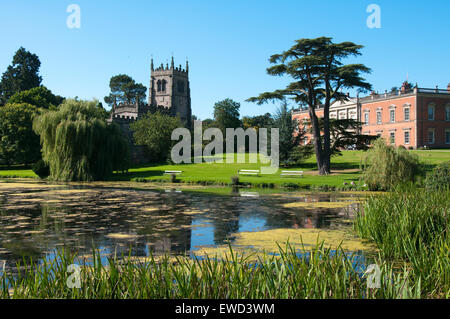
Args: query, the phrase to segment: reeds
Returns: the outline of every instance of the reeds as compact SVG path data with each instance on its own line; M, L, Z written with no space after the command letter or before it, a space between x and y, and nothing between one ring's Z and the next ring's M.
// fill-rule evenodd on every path
M380 263L381 275L381 287L377 289L367 288L366 277L363 273L364 268L357 264L357 259L340 248L336 251L324 248L322 243L310 249L302 248L301 254L293 245L287 244L285 248L280 247L277 255L240 256L231 249L225 258L195 258L173 257L151 258L144 262L137 262L130 258L110 258L108 265L102 265L99 253L93 251L93 262L89 265L81 263L80 288L68 288L67 280L71 274L67 271L69 265L78 261L74 256L60 250L57 258L52 262L45 261L38 266L29 264L14 278L7 274L3 276L0 291L0 298L174 298L315 298L412 298L421 296L421 285L410 280L410 274L405 270L396 274L388 264Z
M378 247L381 257L386 260L406 261L414 275L413 280L421 283L422 293L429 297L450 297L450 236L449 231L450 197L450 190L445 190L430 192L426 192L422 189L411 187L399 187L392 192L382 196L373 196L368 199L355 219L355 228L361 237L373 241Z

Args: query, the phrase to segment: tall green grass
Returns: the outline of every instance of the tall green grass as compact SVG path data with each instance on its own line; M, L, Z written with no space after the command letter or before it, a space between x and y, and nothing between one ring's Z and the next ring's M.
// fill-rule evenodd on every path
M355 219L355 228L361 237L373 241L378 247L382 258L386 260L398 260L407 262L414 275L414 280L421 283L422 291L429 296L439 296L450 297L450 240L449 227L450 203L450 190L427 192L422 189L411 187L397 187L394 191L382 196L371 196L365 203Z
M246 298L421 298L421 285L411 281L411 274L405 269L396 273L392 267L385 263L380 263L381 273L381 289L367 288L366 278L355 264L355 258L341 249L334 251L325 248L320 244L308 250L303 249L303 254L299 255L297 250L288 243L284 248L280 247L278 255L259 255L256 259L249 255L245 257L230 250L229 256L222 259L213 258L195 259L180 257L174 259L166 256L161 259L153 258L145 262L136 262L129 258L121 259L111 258L106 266L102 265L99 254L94 252L92 265L81 265L81 288L68 288L66 282L70 275L67 271L69 265L77 261L76 257L63 252L53 261L34 266L29 264L18 276L3 275L0 291L0 298L163 298L229 298L233 299Z

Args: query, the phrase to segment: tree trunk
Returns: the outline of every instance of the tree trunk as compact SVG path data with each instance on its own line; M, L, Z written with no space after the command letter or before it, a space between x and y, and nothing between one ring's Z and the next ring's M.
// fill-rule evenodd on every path
M330 137L329 112L329 106L330 106L328 94L327 95L327 96L324 107L324 116L323 121L324 139L323 144L322 161L323 165L322 167L322 171L320 171L320 175L326 175L330 174L330 159L331 153L330 144L331 146Z
M328 167L329 168L324 161L324 156L322 148L322 142L320 133L320 129L318 119L313 108L310 108L309 111L310 119L311 123L314 142L314 150L315 152L318 169L320 175L326 175L327 173L326 167Z

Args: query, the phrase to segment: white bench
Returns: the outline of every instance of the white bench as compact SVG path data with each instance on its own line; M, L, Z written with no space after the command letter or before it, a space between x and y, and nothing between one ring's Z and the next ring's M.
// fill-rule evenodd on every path
M251 170L239 169L237 173L239 174L237 175L254 175L259 176L260 172L259 170Z
M303 171L281 171L280 177L281 176L295 176L302 177L303 175Z
M243 197L259 197L259 193L257 192L240 192L240 196Z
M163 172L165 173L163 174L176 174L174 175L180 174L183 172L181 171L175 171L167 170Z

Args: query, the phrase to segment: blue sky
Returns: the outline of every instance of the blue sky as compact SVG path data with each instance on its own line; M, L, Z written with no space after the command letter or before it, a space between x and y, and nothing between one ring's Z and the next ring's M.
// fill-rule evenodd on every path
M88 0L15 0L0 2L0 72L4 72L16 50L21 46L40 56L43 83L56 94L87 99L101 99L108 94L110 77L124 72L148 87L151 54L157 64L169 62L173 51L176 65L185 65L186 56L189 60L192 104L193 113L203 119L211 117L214 103L228 97L241 102L241 115L254 115L274 111L276 104L260 105L244 102L249 97L285 86L287 80L266 75L269 56L289 48L295 39L325 36L333 37L335 42L350 41L364 45L363 55L355 60L373 69L366 79L380 92L395 86L400 86L408 74L410 81L422 87L446 87L450 80L450 0L423 1L386 0L344 0L340 1L266 0L212 0L166 1L158 0L98 1ZM81 7L81 29L70 29L66 26L67 6L73 3ZM378 4L381 9L381 29L369 29L366 24L368 4Z

